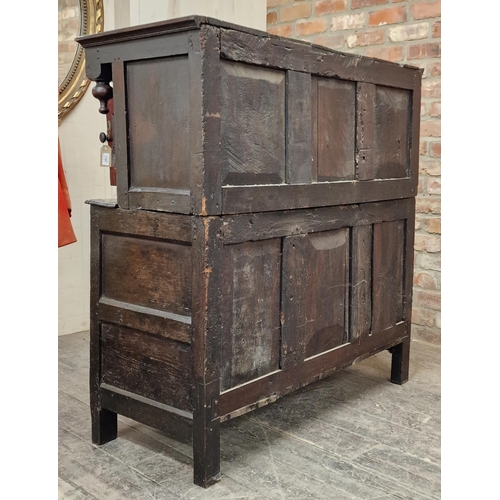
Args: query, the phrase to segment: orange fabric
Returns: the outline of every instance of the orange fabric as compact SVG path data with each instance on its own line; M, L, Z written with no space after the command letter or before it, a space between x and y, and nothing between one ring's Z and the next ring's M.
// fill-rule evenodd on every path
M65 178L62 161L59 139L58 142L58 247L60 247L73 243L77 241L72 226L70 218L71 216L71 205L68 187Z

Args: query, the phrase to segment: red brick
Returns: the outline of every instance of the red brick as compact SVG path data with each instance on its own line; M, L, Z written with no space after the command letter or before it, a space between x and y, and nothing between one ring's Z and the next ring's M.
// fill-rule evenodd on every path
M441 202L440 197L422 196L416 196L416 213L424 213L428 214L431 213L437 215L441 213Z
M296 23L295 27L297 35L301 36L305 36L313 34L320 33L326 31L327 23L326 19L322 18L323 19L318 19L313 21Z
M426 107L426 103L421 102L420 115L421 116L425 116L427 114Z
M325 46L332 49L343 49L345 42L345 36L342 32L338 34L330 35L322 35L315 37L312 41L316 44L320 45Z
M267 8L270 8L291 3L291 0L267 0Z
M415 59L440 57L440 52L441 48L440 43L427 43L425 44L420 44L410 45L408 49L408 60Z
M439 346L441 343L441 336L439 328L435 327L434 328L426 327L418 325L412 325L412 340L417 340Z
M435 157L441 157L441 142L431 142L430 145L430 156Z
M414 277L414 285L428 290L438 290L438 281L435 276L435 274L427 271L422 271L420 272L415 272Z
M417 231L421 229L422 227L422 218L418 216L416 216L415 221L415 231Z
M420 141L419 152L420 155L422 156L427 154L427 141Z
M400 25L392 27L388 30L389 35L389 39L393 42L399 42L404 41L424 39L428 37L429 33L430 27L428 22L419 23L408 25Z
M441 63L439 62L434 62L430 64L429 65L429 70L430 76L440 76L441 74Z
M426 190L428 194L441 194L441 183L439 179L433 178L428 178L426 181Z
M422 178L420 178L418 179L417 192L419 194L423 194L424 192L424 182Z
M435 310L441 310L441 296L439 292L430 291L416 290L414 296L414 303L415 307L429 308Z
M404 48L401 46L393 46L389 47L368 47L366 50L366 56L390 61L395 62L402 61L404 57Z
M375 5L387 4L389 0L351 0L351 8L353 9L357 9L365 7L367 7Z
M433 24L432 37L435 38L441 38L441 22L439 21Z
M441 218L427 218L425 221L425 230L429 233L437 234L441 234Z
M437 271L441 271L441 257L439 253L433 254L424 253L418 255L418 261L421 268Z
M393 8L383 9L369 13L369 19L368 26L375 26L405 22L407 19L406 7L395 7Z
M328 14L335 12L345 11L347 8L347 0L324 0L315 3L314 12L315 16L320 16Z
M441 176L441 165L440 161L434 160L430 160L420 159L419 165L419 169L420 173L428 175L434 177Z
M274 11L270 11L267 15L267 25L272 25L277 23L277 18L278 20L277 14L278 13Z
M350 35L347 38L347 45L351 48L359 46L375 45L379 44L383 44L385 40L385 30L378 30L376 31L366 32Z
M422 97L441 97L441 84L440 80L424 80L422 83Z
M411 6L411 12L415 20L416 19L420 19L436 17L441 17L441 2L442 1L438 0L433 2L424 2L416 3Z
M335 16L332 18L331 27L331 31L344 30L357 28L361 28L366 26L366 13L362 12L363 13L349 15Z
M414 246L415 250L420 251L424 251L432 253L440 252L441 248L440 247L440 237L432 235L427 235L415 234L415 242Z
M307 3L300 3L302 4L295 5L291 7L286 8L282 8L279 13L280 22L293 21L295 20L309 17L311 13L311 4Z
M441 137L441 125L439 121L431 120L421 122L420 131L420 137Z
M427 309L413 308L412 311L412 323L415 324L430 327L435 327L435 317L436 311L431 310Z
M292 37L293 32L292 27L291 25L282 25L280 26L275 26L267 29L267 33L268 32L275 35L286 37Z
M432 102L430 106L429 114L433 117L440 117L441 115L441 102Z

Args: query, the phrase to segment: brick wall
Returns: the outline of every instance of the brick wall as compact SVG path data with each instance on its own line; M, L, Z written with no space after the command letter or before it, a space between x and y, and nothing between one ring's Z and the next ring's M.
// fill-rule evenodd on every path
M422 88L419 189L417 199L413 324L413 338L440 343L441 275L440 251L441 239L441 161L441 65L440 61L441 39L441 0L268 0L267 31L282 36L305 40L334 49L418 66L424 69Z

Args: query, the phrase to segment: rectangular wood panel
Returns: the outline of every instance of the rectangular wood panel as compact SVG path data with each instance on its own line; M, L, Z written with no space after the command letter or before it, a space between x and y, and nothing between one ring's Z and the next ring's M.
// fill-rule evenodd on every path
M381 86L377 86L375 104L375 132L374 153L375 178L383 179L408 177L410 173L410 135L409 131L411 120L411 91Z
M372 265L373 272L372 279L373 283L372 300L372 333L376 333L390 327L403 320L403 296L405 287L403 270L404 262L405 238L405 220L400 220L373 224L373 260Z
M222 174L223 184L239 185L250 184L271 184L284 182L285 176L285 72L244 64L223 61L221 65L222 71Z
M223 272L222 337L222 351L221 390L225 390L263 375L277 369L279 365L280 341L281 239L272 239L258 242L248 242L224 247L222 268Z
M101 295L110 299L186 316L191 315L191 246L165 241L111 234L102 234L101 279Z
M306 259L306 286L305 299L306 321L306 345L305 356L310 357L340 345L347 341L348 318L347 314L349 285L349 228L334 230L307 235L308 241Z
M317 92L317 153L317 178L318 182L353 179L355 174L354 159L355 116L354 112L355 106L355 83L331 78L316 78Z
M132 188L163 188L189 190L190 184L190 151L186 146L189 136L189 68L187 56L171 57L130 62L126 64L126 85L129 152L130 184Z
M192 411L192 363L191 346L124 327L103 323L101 327L101 382L162 403L184 410Z

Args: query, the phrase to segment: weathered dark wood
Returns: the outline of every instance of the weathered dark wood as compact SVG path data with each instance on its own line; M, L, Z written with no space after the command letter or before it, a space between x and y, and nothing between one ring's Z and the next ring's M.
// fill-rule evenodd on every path
M252 65L223 61L221 65L222 73L222 112L224 119L222 123L222 180L224 185L277 184L284 182L285 176L285 89L286 73Z
M317 102L312 105L317 107L317 182L354 179L355 171L354 165L355 131L355 115L353 111L356 107L355 83L331 78L318 78L314 80L317 85Z
M191 343L191 316L181 315L151 308L114 300L106 297L101 297L98 304L98 312L100 319L104 322L120 325L147 332L180 342Z
M193 436L194 484L206 487L220 479L220 423L258 407L384 349L393 349L391 381L402 384L408 377L413 269L414 198L417 192L421 69L339 52L202 17L196 16L85 37L88 76L99 82L113 81L118 204L98 201L91 208L92 226L91 277L91 352L90 393L93 439L97 444L116 437L116 415L122 414L183 438Z
M102 323L101 328L102 336L101 359L101 382L180 409L191 411L193 406L192 399L192 358L191 347L185 344L124 327Z
M305 354L306 358L313 356L339 346L347 341L348 327L349 255L349 230L345 228L308 235L305 258L306 275L305 306L306 325L305 330Z
M287 147L286 156L286 182L290 184L303 183L311 182L312 178L311 124L311 110L312 106L311 93L311 76L305 73L301 73L293 71L287 71L286 126L287 130L286 143Z
M344 227L357 227L385 221L391 221L410 218L415 208L414 200L409 199L370 203L358 205L335 206L303 210L292 210L276 212L266 212L236 215L223 217L223 240L225 245L252 241L332 230Z
M307 250L308 240L305 234L287 237L283 240L282 263L281 317L281 355L280 368L285 369L298 364L304 360L305 356L306 332L306 312L305 307L307 294L306 285L306 271L304 263Z
M184 143L186 137L189 137L189 84L189 65L187 56L179 56L142 60L129 62L126 66L127 110L129 149L130 188L166 188L180 190L190 190L190 154Z
M192 435L192 414L127 391L102 383L100 388L103 405L114 412L122 415L160 430L170 437L183 442L190 442Z
M191 220L181 215L171 214L167 216L154 212L142 210L121 210L123 209L110 210L106 209L106 205L99 203L104 208L97 208L96 202L92 201L93 207L93 216L101 232L117 233L139 237L143 237L160 240L167 240L171 242L191 243L192 239L192 235Z
M393 180L356 181L344 181L328 183L291 185L287 184L268 186L224 186L222 190L224 214L233 214L253 212L287 210L298 208L309 208L325 206L363 203L384 200L409 198L416 195L416 189L412 179L395 179Z
M98 222L98 215L102 208L92 206L91 211L91 257L90 267L91 271L90 294L90 370L89 377L91 424L91 430L92 442L96 444L103 444L116 438L117 434L117 414L114 412L102 407L100 390L99 390L101 378L101 332L98 314L98 306L100 291L100 278L99 274L100 268L100 232Z
M410 343L410 337L406 337L402 342L392 347L391 352L392 352L391 373L391 382L401 385L407 382L409 378L409 365Z
M203 96L202 107L203 168L200 182L202 189L198 191L197 184L193 184L193 191L198 194L201 190L201 206L194 202L194 212L203 215L211 214L215 215L221 213L222 207L221 191L218 187L222 181L221 164L222 160L221 143L222 139L221 134L222 125L221 121L222 111L221 81L222 73L220 58L220 46L219 31L211 26L202 26L199 35L199 42L201 46L202 61L199 67L202 73L201 78L191 82L191 100L192 112L196 113L194 94ZM195 154L200 150L192 146L191 153ZM200 90L202 81L205 86Z
M401 343L405 337L407 325L403 322L381 333L377 336L371 336L363 340L359 339L306 360L302 363L285 370L278 370L268 375L229 390L224 392L220 396L219 410L222 420L230 419L233 413L261 401L265 400L271 395L277 398L292 392L299 388L321 379L331 374L335 371L356 363L371 355Z
M403 285L405 223L404 219L390 222L381 222L373 225L373 258L372 267L373 271L372 312L372 334L391 327L403 319L404 290Z
M220 479L220 427L218 407L219 402L222 340L221 335L221 307L222 293L221 276L222 260L221 217L194 217L192 221L195 242L193 256L193 286L192 309L193 326L192 331L193 361L193 376L195 387L193 415L193 437L194 483L205 488Z
M270 35L266 37L260 36L240 30L221 29L221 56L227 59L279 69L299 71L323 76L355 81L359 80L379 84L409 89L413 88L414 69L400 66L396 72L394 64L380 60L339 52L293 40L280 38Z
M275 370L279 367L280 333L281 243L279 239L269 239L264 241L248 242L224 247L222 270L223 274L223 294L225 299L222 305L222 361L221 390L224 390Z
M410 138L411 94L409 90L377 86L375 102L375 123L374 160L375 178L401 178L409 176L410 172L409 165Z
M102 296L117 301L169 312L184 316L191 316L191 246L166 241L141 238L126 235L108 234L102 234L102 273L101 282Z
M112 73L114 93L113 103L114 109L114 143L117 180L116 178L117 194L117 202L120 207L126 209L129 207L128 194L129 185L128 172L128 147L126 117L126 108L125 77L124 62L115 60L112 64Z
M375 100L376 86L370 83L358 82L357 85L356 127L356 166L357 174L356 178L360 180L371 180L376 178L375 167L374 149L375 135Z
M372 224L354 227L353 226L351 234L351 250L350 254L351 262L351 274L350 321L350 340L367 337L371 333L372 301L371 290L372 292L372 247L373 243ZM408 208L409 203L405 199L405 203Z

